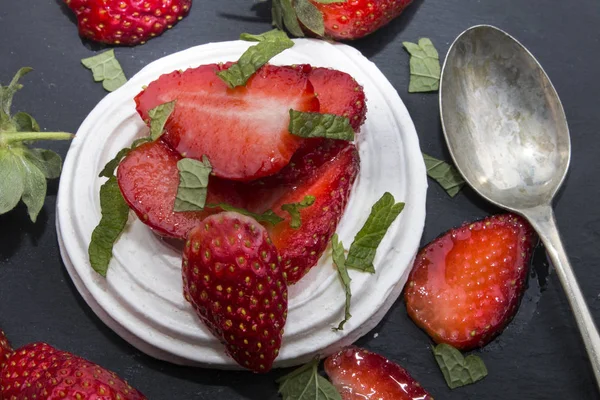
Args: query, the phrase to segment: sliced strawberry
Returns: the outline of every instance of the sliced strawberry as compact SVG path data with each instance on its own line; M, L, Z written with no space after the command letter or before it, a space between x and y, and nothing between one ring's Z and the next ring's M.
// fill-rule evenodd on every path
M253 219L234 212L228 212L211 216L205 219L202 224L191 231L184 250L182 271L185 297L194 307L198 315L216 337L223 342L232 358L242 366L257 372L265 372L271 369L272 363L278 355L287 314L287 289L278 258L277 250L273 245L265 228Z
M127 203L136 213L140 220L162 235L177 238L185 238L190 230L200 223L202 219L221 210L207 208L200 212L174 212L173 208L179 182L179 175L177 164L181 157L178 153L172 150L164 143L159 141L142 145L130 152L122 161L117 170L118 184ZM224 202L237 207L243 207L242 199L235 190L234 183L211 177L208 188L207 204Z
M359 131L366 118L367 107L365 94L362 86L350 75L344 72L328 68L312 68L309 74L309 78L314 88L320 103L320 112L348 117L355 132Z
M145 396L114 373L84 359L67 352L58 350L45 343L33 343L18 349L10 355L2 371L2 386L0 394L0 398L17 400L44 399L101 400L146 400Z
M352 186L359 170L359 157L356 147L348 142L328 140L316 149L308 150L297 157L277 176L264 179L262 189L253 189L248 197L254 199L248 202L257 212L270 208L286 220L274 226L268 226L272 240L279 251L287 282L292 285L299 280L315 265L327 246L345 209ZM284 204L301 202L308 195L316 198L313 205L300 210L302 226L298 229L292 229L289 224L291 219L289 214L280 208Z
M523 218L510 214L491 217L451 230L430 243L419 252L405 290L405 299L409 316L438 343L446 343L462 350L467 350L485 345L501 332L515 315L526 285L528 267L536 239L534 232L531 227Z
M230 89L216 74L222 66L211 64L181 72L177 71L162 76L151 84L136 97L137 109L143 119L147 120L149 110L167 101L177 100L174 112L166 123L163 139L173 148L186 157L199 159L206 154L213 167L213 173L219 177L242 181L248 181L276 173L286 165L303 140L290 134L288 130L290 109L302 111L319 111L319 103L314 94L314 90L305 73L301 70L289 67L264 66L250 78L245 87Z
M340 393L343 400L416 400L433 400L430 394L421 387L419 383L414 380L405 369L378 354L352 346L342 350L326 359L324 366L325 370L331 381Z

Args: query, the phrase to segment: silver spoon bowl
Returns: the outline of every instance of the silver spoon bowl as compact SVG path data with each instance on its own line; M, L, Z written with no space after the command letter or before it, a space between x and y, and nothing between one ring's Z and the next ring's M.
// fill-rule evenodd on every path
M558 232L552 208L552 200L565 178L570 162L570 138L565 114L558 95L548 77L538 62L526 48L508 34L492 26L480 25L466 30L453 42L444 63L440 85L440 107L443 129L451 155L457 167L469 185L490 202L528 218L543 242L565 291L584 341L597 382L600 388L600 338L566 254Z

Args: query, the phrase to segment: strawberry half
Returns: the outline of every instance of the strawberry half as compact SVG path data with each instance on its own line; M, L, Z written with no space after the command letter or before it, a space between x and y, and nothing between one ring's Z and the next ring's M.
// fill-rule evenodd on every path
M77 15L79 33L83 37L98 42L117 45L131 45L142 44L149 39L158 36L181 20L189 11L192 1L188 0L64 0L70 9Z
M2 371L2 386L0 398L18 400L43 399L114 400L138 400L147 399L144 395L132 387L114 373L84 359L63 351L58 350L45 343L35 343L20 348L10 355Z
M246 86L230 89L216 74L223 66L211 64L181 72L177 71L162 76L151 84L135 98L138 112L143 119L148 120L148 110L168 101L177 100L174 111L166 124L163 140L185 157L200 159L205 154L213 165L213 175L233 180L248 181L276 173L286 165L304 140L289 133L289 110L308 111L319 111L319 104L307 75L301 70L290 67L279 67L267 65L258 70L248 81Z
M288 284L295 284L315 265L326 248L337 227L347 203L355 179L359 171L360 164L358 152L355 146L349 142L327 140L320 146L314 149L307 149L295 155L290 164L278 175L262 180L260 188L253 187L246 195L249 207L260 212L270 208L286 220L276 225L268 227L273 242L279 251L284 272ZM291 216L280 207L285 204L301 202L308 195L316 197L314 204L300 210L301 224L300 229L293 229L290 225Z
M0 371L2 367L3 367L6 360L12 352L13 350L10 344L3 331L1 329L0 331Z
M324 364L325 370L331 381L340 393L343 400L364 400L368 399L377 400L434 400L409 374L405 369L378 354L352 346L344 349L326 359Z
M415 323L426 331L436 342L449 344L461 350L467 350L482 346L488 343L505 328L515 315L526 286L529 263L537 237L530 225L521 217L511 214L490 217L449 231L425 246L418 254L405 289L405 299L408 313Z
M242 366L257 372L268 372L279 352L287 313L287 289L276 249L272 243L265 228L253 219L234 212L227 212L207 217L200 226L191 231L184 250L182 272L185 298L192 304L198 315L216 337L224 343L230 356Z
M204 218L222 210L207 208L200 212L174 212L173 208L179 183L179 175L177 163L181 158L179 154L168 147L165 143L159 141L152 143L146 143L131 151L121 162L117 170L117 177L119 186L125 200L141 220L159 234L170 237L184 239L192 228L199 224ZM207 204L224 202L237 207L242 207L241 199L237 193L233 182L228 182L214 177L210 177L207 196Z

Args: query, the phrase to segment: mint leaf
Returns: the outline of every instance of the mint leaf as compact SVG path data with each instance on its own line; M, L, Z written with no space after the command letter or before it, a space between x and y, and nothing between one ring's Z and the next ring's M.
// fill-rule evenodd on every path
M324 4L342 3L344 3L348 0L311 0L317 3Z
M488 373L487 369L482 359L474 355L469 355L465 357L455 348L447 344L442 343L433 348L433 352L436 360L450 389L472 384L486 377Z
M256 42L260 42L272 40L279 40L283 38L287 38L287 35L279 29L273 29L273 30L265 32L261 34L256 34L244 33L240 34L240 40Z
M15 125L16 131L21 132L39 132L40 128L38 124L32 116L24 112L18 112L13 116L12 120L14 125Z
M441 185L452 198L461 190L465 183L464 179L458 170L454 166L450 164L423 153L423 157L425 161L426 168L428 176L433 179Z
M168 119L174 110L176 100L162 104L150 110L149 110L148 114L150 118L150 137L151 141L156 141L163 133L164 127Z
M289 132L294 135L305 138L310 138L321 137L329 139L335 139L351 141L354 140L354 131L348 118L332 114L323 114L315 112L303 112L294 110L290 110L290 117Z
M24 154L28 161L32 163L44 174L45 178L50 179L58 178L60 175L62 167L62 160L59 154L55 153L54 151L37 148L29 149Z
M260 214L251 212L245 209L232 206L226 203L212 203L205 205L205 208L220 208L225 211L231 211L239 213L253 218L259 222L265 222L270 224L275 225L285 220L280 217L271 210L268 210Z
M94 81L102 82L104 90L111 92L117 89L126 83L127 79L118 60L117 60L113 49L109 50L91 57L87 58L81 60L82 64L88 69L92 70Z
M90 263L93 269L99 274L106 277L109 263L112 257L112 250L115 242L125 227L128 218L129 208L122 195L116 178L113 174L101 187L100 192L100 202L102 213L101 220L92 233L92 237L88 248L88 252Z
M12 210L18 203L24 191L24 186L20 166L20 157L8 148L4 148L0 147L0 215Z
M317 373L317 368L320 360L316 358L307 364L280 378L276 381L279 385L279 392L282 396L283 400L342 400L340 395L332 384L326 379Z
M366 272L375 273L373 262L378 247L390 226L404 208L405 203L395 203L394 197L387 191L373 206L367 220L361 229L356 235L353 242L350 247L346 262L346 267Z
M308 29L312 32L319 36L323 36L325 32L324 31L324 25L323 14L319 11L317 7L308 0L296 0L293 6L297 16L298 20Z
M101 171L99 174L99 177L104 177L109 178L113 176L115 170L123 158L127 156L133 148L127 147L122 149L116 154L114 158L109 161Z
M212 170L212 166L206 156L203 156L202 162L194 159L186 158L179 160L177 164L180 180L174 205L174 212L193 211L200 211L204 209L207 193L207 189L209 180L209 176Z
M420 38L417 44L409 42L403 42L404 47L410 54L410 74L409 93L435 91L439 89L439 83L441 70L438 53L430 39L426 38Z
M293 229L299 229L301 226L301 219L300 210L309 206L313 205L315 201L315 197L307 194L301 202L285 204L281 206L281 209L289 213L291 217L290 226Z
M337 233L335 233L332 238L332 255L333 261L337 268L338 274L344 288L346 296L345 307L345 317L339 324L337 328L332 328L336 331L343 330L344 325L352 316L350 312L351 298L351 278L350 278L346 267L345 250L342 242L339 241Z
M294 44L283 31L272 31L262 35L258 44L247 49L242 55L238 61L227 69L216 73L231 89L240 86L244 86L250 77L260 68L264 65L272 58L283 51L293 46Z

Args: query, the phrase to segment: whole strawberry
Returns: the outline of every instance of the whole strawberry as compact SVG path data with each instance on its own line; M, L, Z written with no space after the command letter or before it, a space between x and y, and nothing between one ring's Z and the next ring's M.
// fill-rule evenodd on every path
M309 0L312 6L307 6L305 2L296 0L273 0L273 12L274 22L281 30L284 26L294 35L303 37L304 33L339 40L351 40L361 38L379 29L401 14L413 0L345 0L337 1ZM291 7L284 5L284 2L291 3Z
M4 333L1 329L0 331L0 371L2 367L3 367L6 360L13 351L13 350Z
M67 352L58 350L45 343L34 343L18 349L9 356L2 371L2 388L0 394L0 398L15 400L36 399L40 400L51 399L104 400L142 400L147 398L128 384L114 373L84 359Z
M381 355L352 346L342 350L326 359L324 364L325 370L331 381L339 392L343 400L364 400L368 399L377 400L434 400L429 393L421 387L419 383L414 380L406 370Z
M490 217L452 230L432 241L419 252L405 288L405 299L408 313L415 323L425 330L436 342L449 344L461 350L467 350L487 344L506 327L516 313L526 285L529 264L536 238L533 228L522 218L512 214L505 214Z
M163 33L167 28L168 30L187 14L191 6L191 0L65 0L66 4L74 11L77 17L79 33L83 37L98 42L116 45L132 45L143 44L148 40Z
M269 237L265 228L253 219L234 212L225 212L208 217L197 227L191 231L184 250L182 271L185 297L193 306L199 316L215 336L224 343L230 356L242 366L257 372L265 372L271 369L273 361L278 355L287 314L287 290L277 252Z

